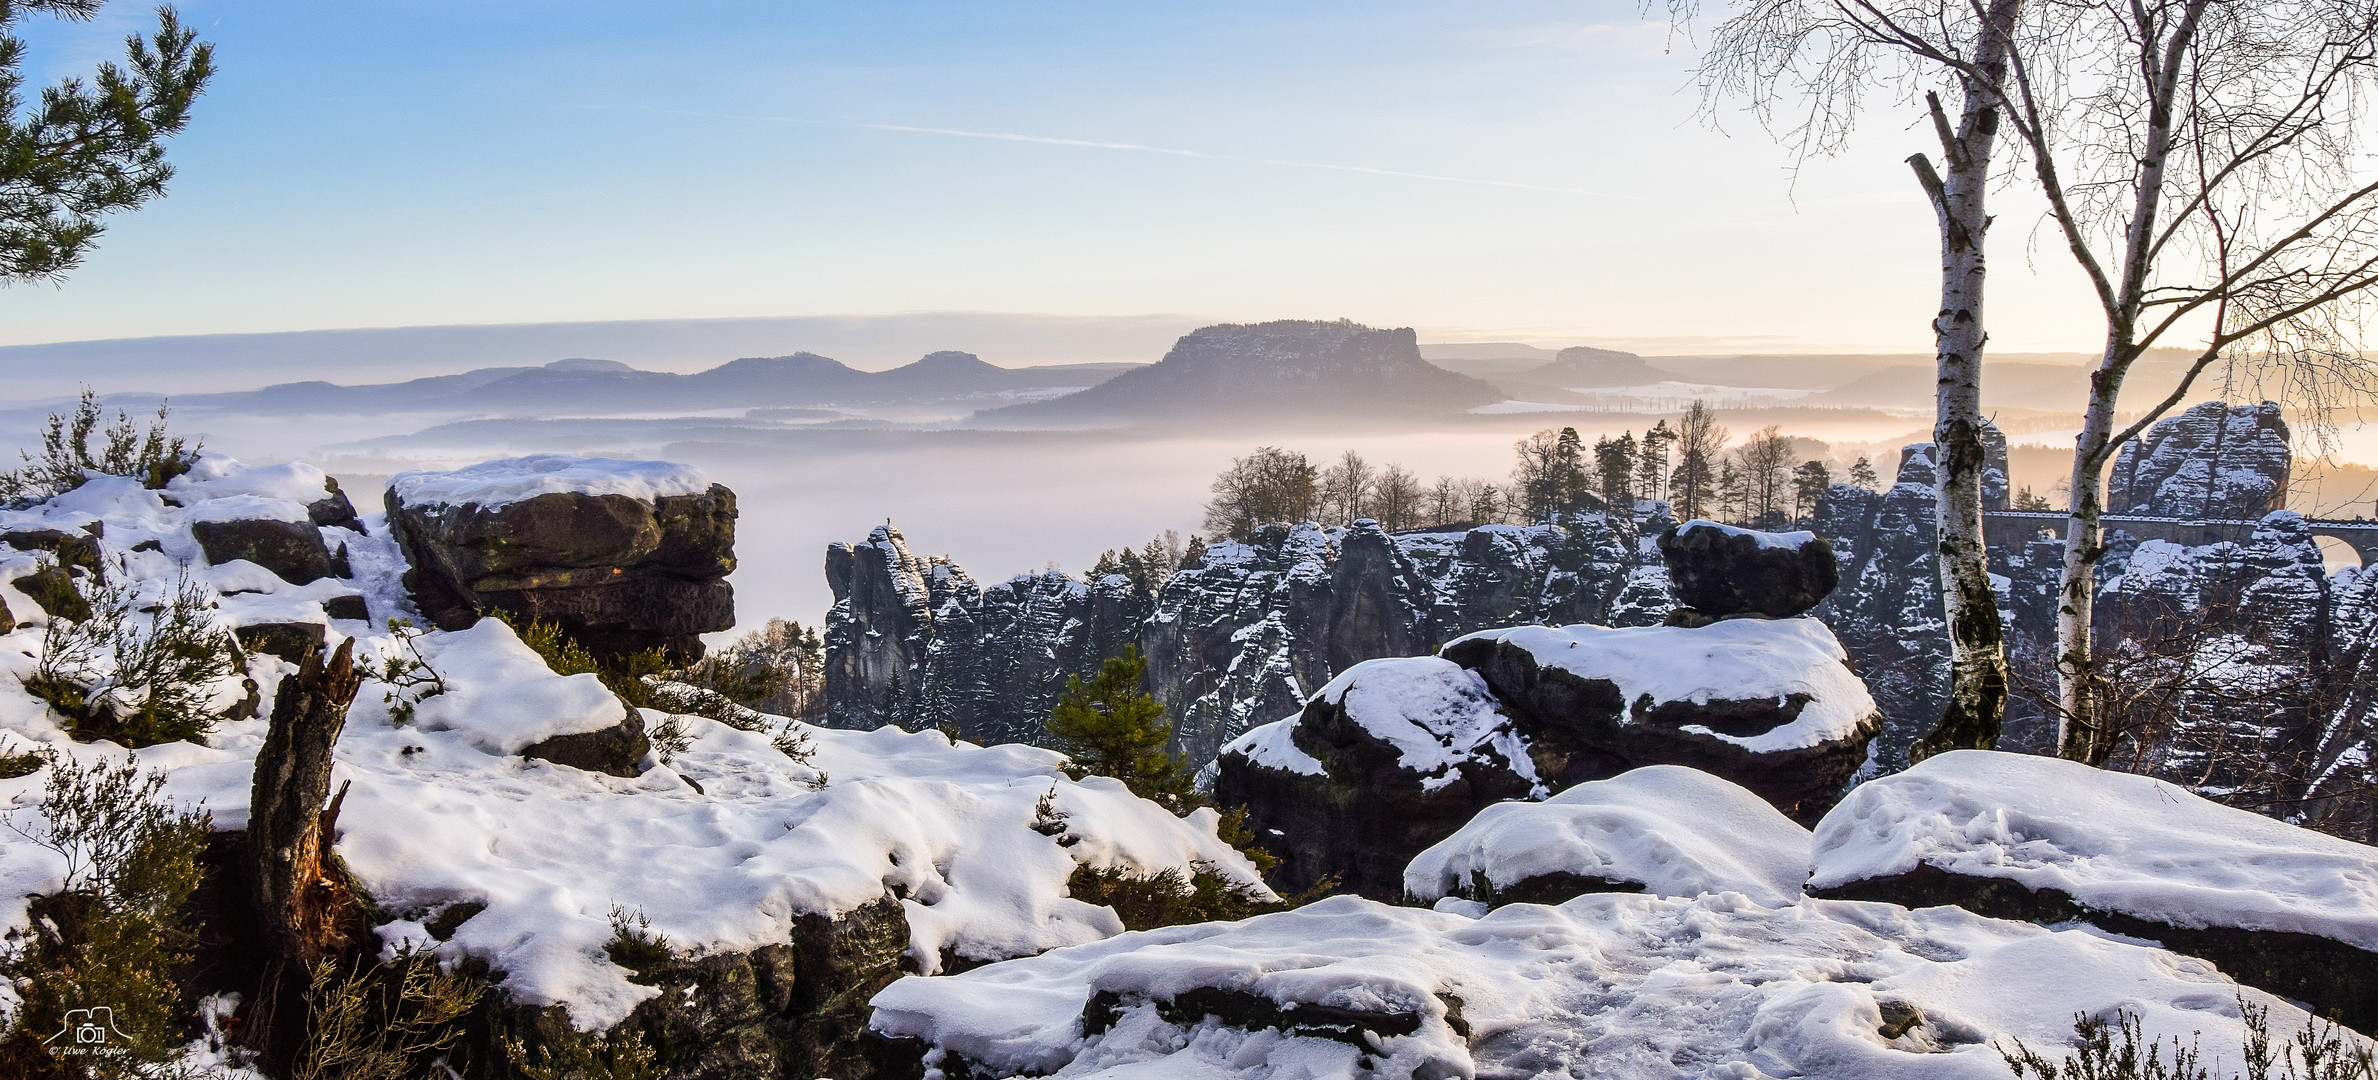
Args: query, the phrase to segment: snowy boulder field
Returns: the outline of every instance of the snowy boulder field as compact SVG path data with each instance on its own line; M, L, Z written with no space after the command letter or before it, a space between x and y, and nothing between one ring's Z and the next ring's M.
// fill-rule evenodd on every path
M376 931L389 949L407 943L494 970L510 1005L558 1007L578 1030L610 1028L659 993L606 953L620 917L641 918L674 949L715 957L789 942L800 928L862 912L885 914L908 969L926 972L1100 940L1124 929L1114 910L1069 898L1067 881L1078 867L1148 873L1208 869L1269 898L1252 864L1218 837L1211 809L1180 818L1107 778L1067 779L1061 754L1031 747L955 744L937 732L829 730L769 717L776 730L757 734L694 716L676 717L691 741L665 762L649 756L626 778L520 756L537 742L621 725L628 707L593 675L558 676L501 621L399 636L369 620L326 618L325 599L360 596L371 618L420 617L405 589L403 552L379 515L319 531L346 554L352 578L296 584L244 559L210 565L191 525L208 520L309 520L300 496L324 491L321 473L299 465L252 468L212 453L162 492L105 476L30 509L0 512L0 534L40 529L86 537L108 576L152 597L187 575L223 621L307 619L321 625L329 647L351 640L359 657L416 656L444 689L411 703L387 683L366 680L336 745L331 787L348 786L335 840L343 862L390 920ZM297 666L272 655L249 654L252 707L228 712L203 745L173 741L130 751L109 742L75 742L56 713L21 687L43 649L43 608L23 590L0 584L17 627L0 635L0 752L45 747L82 762L129 756L167 775L167 792L180 806L204 805L219 831L246 827L254 762L278 686ZM58 890L65 868L56 855L0 829L0 933L26 929L28 895ZM0 807L30 825L45 774L0 780ZM20 582L56 556L0 546L0 583ZM251 692L237 672L213 689L226 710ZM647 727L673 719L647 708Z
M1579 784L1543 802L1509 802L1488 806L1454 834L1413 858L1404 875L1405 892L1424 904L1458 896L1498 907L1514 902L1558 903L1585 892L1615 891L1686 897L1735 891L1758 903L1776 907L1799 899L1810 858L1810 833L1746 790L1695 769L1663 765L1639 768L1610 779Z
M2378 850L2213 802L2167 782L2057 759L1982 751L1955 751L1857 787L1815 830L1812 893L1909 905L1955 904L1993 916L2053 923L2078 919L2212 960L2236 979L2333 1011L2362 1031L2378 1030Z

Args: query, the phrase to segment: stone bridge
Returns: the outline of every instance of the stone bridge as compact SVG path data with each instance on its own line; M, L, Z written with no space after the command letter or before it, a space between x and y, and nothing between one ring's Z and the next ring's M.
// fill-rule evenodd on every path
M2109 514L2102 520L2107 533L2119 528L2141 539L2159 539L2194 546L2226 541L2241 543L2249 541L2259 521L2247 519L2204 520L2184 518ZM1989 511L1984 514L1985 541L1993 545L2019 546L2040 534L2041 530L2060 537L2069 519L2063 512ZM2378 520L2305 519L2313 535L2334 538L2354 548L2365 566L2378 566Z

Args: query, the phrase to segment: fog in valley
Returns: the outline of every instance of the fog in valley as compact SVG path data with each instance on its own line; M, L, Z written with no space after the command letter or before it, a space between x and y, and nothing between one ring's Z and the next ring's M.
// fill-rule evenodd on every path
M88 343L17 348L42 371L0 410L0 443L37 446L41 423L79 383L137 414L170 394L175 427L252 464L304 459L327 468L369 509L390 474L540 451L695 463L739 494L737 614L745 628L779 617L814 623L832 602L821 568L826 544L863 539L874 525L894 523L920 553L947 555L985 584L1053 567L1079 573L1107 549L1201 531L1201 508L1215 473L1259 445L1295 449L1320 464L1348 450L1411 470L1425 486L1440 476L1506 481L1516 440L1544 428L1575 427L1586 442L1643 430L1697 398L1712 403L1737 440L1771 424L1840 474L1863 455L1889 483L1902 445L1929 439L1931 358L1893 355L1674 357L1611 360L1623 385L1558 386L1527 381L1558 349L1509 343L1424 343L1421 353L1442 368L1491 379L1508 399L1452 414L1326 418L1226 414L1130 426L1054 425L974 415L1008 403L1056 398L1160 357L1187 319L1093 319L952 315L861 320L746 320L397 330ZM646 371L694 373L738 356L822 352L863 371L886 371L934 346L973 349L1000 367L1050 372L1015 387L942 396L913 390L800 406L680 407L638 391L588 397L574 386L505 397L484 388L370 400L248 393L292 378L354 386L554 364L558 348ZM1988 393L2011 444L2011 485L2060 500L2087 359L2078 355L2010 355L1994 360ZM2309 431L2301 432L2294 507L2319 516L2366 513L2378 482L2378 433L2348 414L2323 461ZM200 382L172 375L148 362L194 349L220 358ZM2169 390L2150 364L2139 376L2141 395Z

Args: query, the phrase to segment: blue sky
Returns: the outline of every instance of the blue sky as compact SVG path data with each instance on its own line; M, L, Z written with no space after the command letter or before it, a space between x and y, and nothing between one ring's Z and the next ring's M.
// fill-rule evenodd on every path
M222 74L171 151L181 171L169 198L113 221L96 254L62 286L0 289L0 344L157 334L455 323L965 310L1097 315L1179 312L1219 318L1334 317L1421 327L1429 338L1601 343L1664 352L1761 348L1927 349L1935 254L1928 216L1900 159L1924 145L1903 117L1878 113L1851 154L1790 175L1786 152L1740 117L1715 132L1695 114L1691 42L1629 3L940 3L278 2L195 0L181 10L217 47ZM2000 229L1995 324L2000 348L2088 347L2091 326L2062 280L2029 278L2020 222ZM24 22L38 79L88 68L149 18L146 7L118 0L95 25Z

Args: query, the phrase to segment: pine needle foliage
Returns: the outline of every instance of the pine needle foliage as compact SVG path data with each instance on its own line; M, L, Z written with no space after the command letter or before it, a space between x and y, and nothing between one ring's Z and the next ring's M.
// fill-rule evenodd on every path
M1163 750L1172 733L1172 726L1163 720L1163 706L1139 688L1147 664L1135 646L1127 646L1121 655L1107 658L1090 682L1071 675L1045 726L1057 748L1072 757L1067 769L1071 776L1102 775L1122 780L1135 794L1179 811L1190 808L1192 775L1181 758Z
M163 794L164 773L142 769L131 757L85 765L51 751L41 800L30 816L15 811L0 821L14 835L58 854L68 867L62 891L33 900L34 929L8 941L0 958L0 975L15 987L23 1003L7 1022L0 1066L28 1061L55 1064L42 1042L62 1030L72 1012L102 1005L112 1009L109 1044L127 1049L123 1057L93 1064L89 1075L144 1075L175 1059L187 1036L176 974L188 961L195 933L182 911L201 880L200 861L212 823L204 809L180 810Z
M1249 886L1226 877L1210 866L1198 865L1187 875L1177 868L1167 868L1152 874L1140 874L1121 867L1098 869L1079 865L1068 880L1069 897L1114 909L1127 930L1144 930L1189 923L1239 920L1296 906L1293 902L1267 900Z
M164 158L164 140L186 127L190 106L215 73L212 45L198 42L170 7L158 8L159 24L153 36L127 38L125 64L102 63L89 81L71 77L43 90L29 108L23 97L25 42L10 31L21 16L38 13L81 22L97 16L103 0L13 0L0 4L0 284L56 280L79 263L102 230L101 215L132 209L162 193L174 170Z
M78 620L54 615L44 627L42 653L22 685L65 717L70 733L82 741L109 739L133 748L174 741L203 742L222 717L211 707L217 683L237 669L237 645L215 619L213 591L184 572L159 594L146 596L136 585L104 572L72 581L88 615Z
M145 430L120 408L114 420L102 428L103 412L92 389L86 387L71 412L49 414L45 426L41 456L20 450L25 467L0 473L0 499L18 507L47 499L82 486L92 474L141 478L146 486L160 489L172 478L188 471L200 447L168 432L169 409L163 404ZM0 54L5 54L5 39L0 39ZM101 440L94 449L94 436Z

